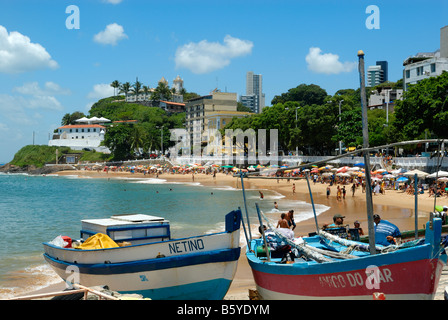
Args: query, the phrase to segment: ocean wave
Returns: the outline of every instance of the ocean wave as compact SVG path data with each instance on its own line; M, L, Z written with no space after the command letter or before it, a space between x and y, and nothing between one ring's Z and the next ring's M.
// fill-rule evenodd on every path
M62 280L48 264L38 264L40 265L31 266L21 270L12 271L7 274L8 279L1 284L0 291L0 299L9 299L21 295L29 294L38 290L60 283Z

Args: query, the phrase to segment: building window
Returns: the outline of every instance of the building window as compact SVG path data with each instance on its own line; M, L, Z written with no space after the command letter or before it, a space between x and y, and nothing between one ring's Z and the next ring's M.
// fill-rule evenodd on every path
M419 66L421 67L417 67L417 76L423 75L423 66Z
M406 70L406 78L410 78L410 70Z
M431 71L432 73L436 72L436 64L434 63L432 63L430 67L431 67Z

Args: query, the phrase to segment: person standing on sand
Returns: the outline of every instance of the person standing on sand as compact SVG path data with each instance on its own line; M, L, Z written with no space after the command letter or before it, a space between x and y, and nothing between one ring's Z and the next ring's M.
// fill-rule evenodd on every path
M286 215L286 219L288 223L288 228L292 226L292 230L293 230L297 227L296 226L293 215L294 214L294 210L289 210L289 211Z
M326 193L327 198L328 200L331 192L331 190L330 186L327 186Z
M354 197L356 189L356 185L354 182L351 188L352 190L352 197Z
M292 193L295 194L295 183L293 183L292 188Z

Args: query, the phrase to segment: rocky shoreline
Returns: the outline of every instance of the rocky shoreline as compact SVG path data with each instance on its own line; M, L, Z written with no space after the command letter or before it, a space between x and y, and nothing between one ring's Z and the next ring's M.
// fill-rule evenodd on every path
M34 175L40 175L51 174L62 171L68 170L72 170L76 169L72 166L64 165L45 166L41 167L37 167L33 165L30 165L22 167L14 165L8 163L0 167L0 173L18 174L22 173Z

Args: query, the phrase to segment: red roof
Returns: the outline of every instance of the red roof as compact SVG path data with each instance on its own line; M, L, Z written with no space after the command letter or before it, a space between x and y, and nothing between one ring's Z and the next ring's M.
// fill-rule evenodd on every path
M185 103L179 103L167 101L160 101L167 104L168 104L174 105L185 106Z
M96 124L88 124L86 125L67 125L57 128L60 129L68 129L85 128L104 128L106 127Z

